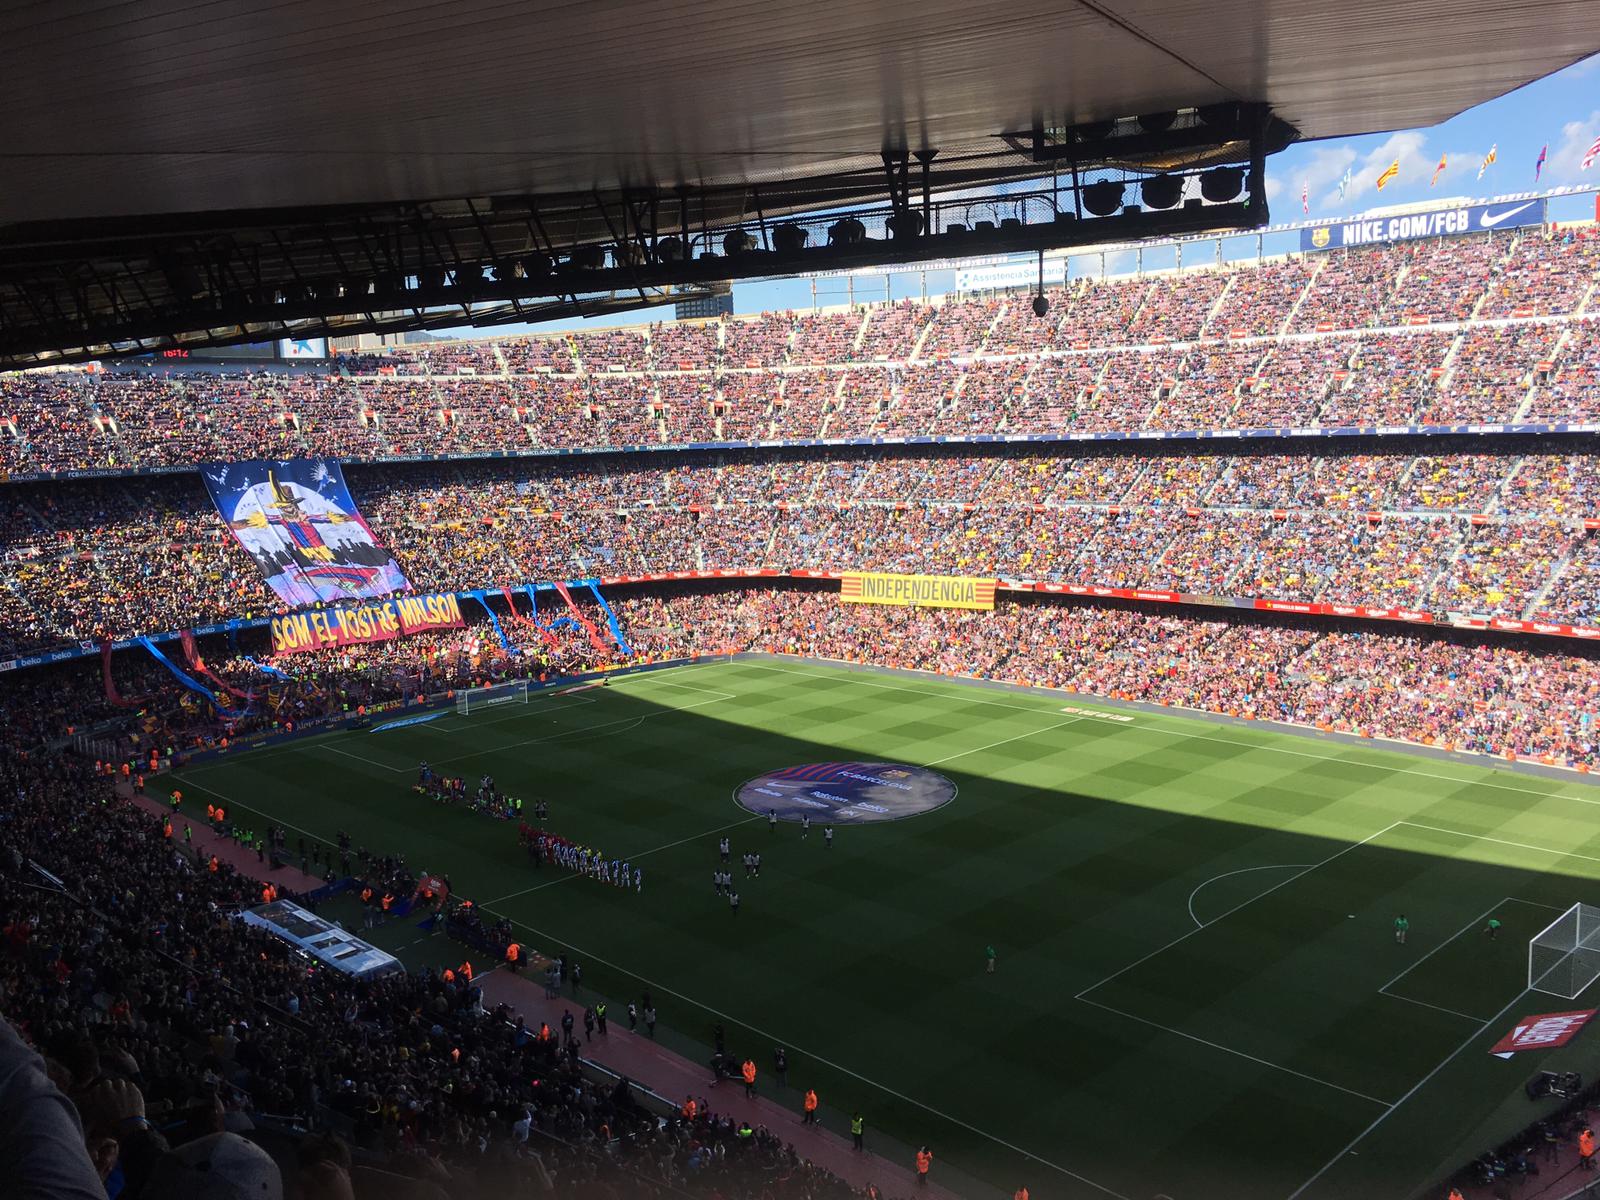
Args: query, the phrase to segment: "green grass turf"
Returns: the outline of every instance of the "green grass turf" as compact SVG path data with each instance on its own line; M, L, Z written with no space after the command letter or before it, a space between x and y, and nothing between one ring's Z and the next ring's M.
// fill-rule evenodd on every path
M516 920L535 949L574 953L590 985L617 1004L652 988L667 1039L701 1057L714 1019L765 1068L775 1043L790 1048L792 1084L815 1086L832 1112L861 1107L869 1124L1006 1193L1025 1181L1035 1197L1372 1197L1409 1195L1541 1111L1513 1094L1536 1068L1574 1063L1589 1031L1566 1049L1501 1061L1485 1052L1519 1016L1580 1006L1525 991L1527 938L1575 901L1600 902L1600 794L1589 785L1143 711L1126 723L1064 714L1061 694L994 691L927 677L875 675L784 660L744 660L620 678L608 688L395 731L343 733L200 764L177 775L192 803L225 796L236 819L249 810L326 839L345 828L362 844L451 875L458 892ZM786 765L855 757L935 766L961 787L953 804L904 821L842 828L831 852L787 823L774 835L731 800L742 780ZM643 896L526 864L510 824L432 805L411 791L418 759L552 803L551 829L645 867ZM745 885L737 922L709 886L718 837L763 851L763 878ZM450 956L400 922L379 937L414 963ZM1409 945L1394 945L1389 923L1402 910L1412 920ZM1491 910L1505 925L1498 943L1478 933ZM999 972L982 972L985 944L999 948Z

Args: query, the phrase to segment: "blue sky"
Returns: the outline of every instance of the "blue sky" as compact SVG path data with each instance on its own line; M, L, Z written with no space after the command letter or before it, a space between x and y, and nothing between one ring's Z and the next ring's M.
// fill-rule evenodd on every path
M1270 160L1268 193L1275 221L1301 219L1301 182L1308 183L1311 217L1340 215L1380 205L1421 201L1434 197L1483 196L1535 189L1534 166L1542 145L1550 148L1537 187L1600 183L1600 162L1586 173L1580 169L1582 157L1600 131L1600 59L1598 55L1430 128L1329 140L1293 146ZM1569 200L1561 204L1573 211L1552 211L1552 219L1594 214L1592 204ZM1374 186L1378 175L1398 157L1402 173L1379 194ZM1346 168L1353 168L1353 188L1344 203L1339 202L1337 185ZM1477 172L1487 152L1497 144L1497 160L1479 181ZM1430 180L1442 154L1448 162L1435 187Z
M1310 218L1352 215L1377 206L1464 197L1485 197L1565 185L1600 184L1600 161L1587 172L1580 170L1581 159L1600 131L1600 54L1430 128L1328 140L1292 146L1268 161L1268 197L1274 222L1305 220L1301 205L1301 184L1308 186ZM742 313L784 308L810 309L813 299L810 279L734 284L735 310ZM1552 221L1591 218L1596 214L1592 196L1553 199L1549 210ZM644 321L670 315L670 308L605 320L553 322L538 328L550 330ZM924 285L920 271L909 270L890 277L890 293L895 299L917 295ZM818 280L818 304L841 304L847 299L845 279ZM863 275L854 281L857 300L884 298L883 277ZM929 295L943 294L954 285L951 271L929 271L925 285ZM1227 242L1226 257L1254 255L1254 236ZM1379 174L1398 157L1401 173L1379 193L1375 185ZM1150 251L1144 264L1151 269L1171 265L1171 255ZM1099 270L1097 257L1075 260L1073 274ZM1492 146L1497 146L1497 161L1478 179L1479 166ZM1338 181L1350 168L1353 183L1343 202L1338 195ZM1549 155L1536 186L1534 163L1545 144ZM1435 185L1429 183L1442 154L1448 164ZM1131 255L1110 265L1112 271L1132 269ZM1266 252L1282 251L1299 242L1284 238Z

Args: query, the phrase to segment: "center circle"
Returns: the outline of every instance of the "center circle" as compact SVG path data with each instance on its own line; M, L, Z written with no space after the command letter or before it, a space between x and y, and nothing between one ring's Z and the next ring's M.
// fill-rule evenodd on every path
M826 762L794 766L762 774L743 783L734 794L738 805L759 816L775 815L780 821L799 822L806 816L823 823L848 824L897 820L940 808L955 798L958 790L955 782L929 769L901 764L877 762Z

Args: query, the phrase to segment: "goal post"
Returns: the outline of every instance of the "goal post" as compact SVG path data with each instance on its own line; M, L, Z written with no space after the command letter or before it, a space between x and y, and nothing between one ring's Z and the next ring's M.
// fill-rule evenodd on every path
M1600 977L1600 907L1577 903L1531 939L1529 944L1528 989L1573 1000Z
M528 680L517 680L506 683L484 687L463 689L456 694L456 709L458 714L465 715L490 707L515 703L527 704L529 695Z

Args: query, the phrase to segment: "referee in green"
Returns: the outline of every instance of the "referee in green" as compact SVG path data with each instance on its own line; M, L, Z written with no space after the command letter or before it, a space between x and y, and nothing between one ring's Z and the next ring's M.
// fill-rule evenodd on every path
M1403 912L1395 918L1393 925L1395 942L1402 945L1406 944L1409 927L1409 921Z
M1484 931L1488 936L1490 940L1497 940L1499 931L1501 927L1501 922L1496 918L1491 917L1488 921Z

